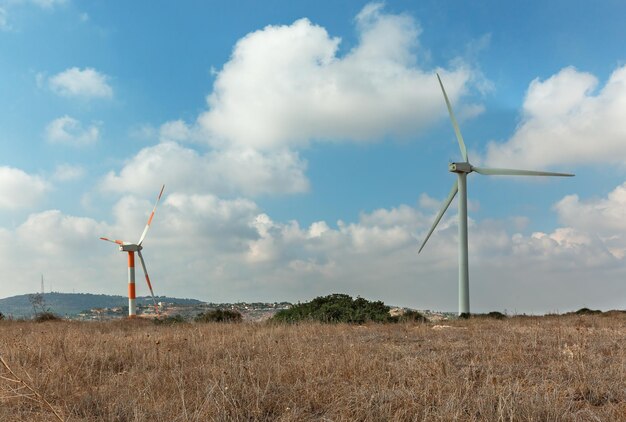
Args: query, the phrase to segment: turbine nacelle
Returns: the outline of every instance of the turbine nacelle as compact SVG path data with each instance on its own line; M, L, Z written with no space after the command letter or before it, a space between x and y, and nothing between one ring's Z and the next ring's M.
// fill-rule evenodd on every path
M144 248L140 245L136 244L124 244L119 246L119 250L125 252L138 252L142 250Z
M449 170L450 172L459 173L464 173L468 174L472 172L473 168L469 162L452 162L454 163L449 163Z

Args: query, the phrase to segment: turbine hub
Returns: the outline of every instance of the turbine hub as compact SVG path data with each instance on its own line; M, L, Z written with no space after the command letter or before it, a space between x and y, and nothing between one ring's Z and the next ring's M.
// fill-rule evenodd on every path
M137 252L143 249L144 248L140 245L134 244L124 244L119 247L120 251L131 252Z
M472 172L473 170L471 164L468 162L458 162L454 163L454 162L449 164L449 170L450 172L459 173L464 173L468 174Z

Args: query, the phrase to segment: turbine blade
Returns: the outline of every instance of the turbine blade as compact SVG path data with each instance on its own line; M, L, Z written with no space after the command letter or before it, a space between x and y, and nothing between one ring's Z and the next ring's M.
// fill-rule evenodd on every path
M100 237L100 239L106 241L114 243L119 245L123 245L126 243L120 240L112 240L104 237Z
M160 314L159 311L158 307L153 291L149 276L146 267L144 259L141 253L141 251L137 251L138 253L147 284L149 288L154 306L157 314L158 315Z
M452 188L449 194L442 207L437 215L433 224L431 228L420 247L418 253L419 254L422 250L441 219L458 191L458 180L455 180Z
M437 77L443 93L449 114L452 123L459 145L463 159L468 163L468 156L465 144L458 125L449 100L439 74L437 72Z
M472 166L472 170L480 174L487 175L502 175L525 176L552 176L569 177L573 177L575 174L566 173L550 172L538 171L524 170L514 169L492 168L486 168L476 167Z
M153 209L149 217L148 221L140 238L138 244L139 245L141 246L144 240L149 229L157 207L163 193L165 185L162 185L162 187L156 201Z

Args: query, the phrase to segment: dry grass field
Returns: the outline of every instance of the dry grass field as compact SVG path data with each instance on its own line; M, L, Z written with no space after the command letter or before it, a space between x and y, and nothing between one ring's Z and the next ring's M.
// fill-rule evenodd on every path
M453 321L442 327L434 324L343 325L195 324L155 325L148 321L122 321L103 323L2 321L0 329L0 421L389 421L626 421L626 315L607 316L516 317L503 321L478 319Z

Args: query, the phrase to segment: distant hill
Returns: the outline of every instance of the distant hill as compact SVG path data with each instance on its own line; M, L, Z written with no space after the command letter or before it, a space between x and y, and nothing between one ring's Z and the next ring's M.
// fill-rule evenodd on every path
M83 311L95 308L110 308L124 306L128 306L128 298L123 296L82 293L64 293L53 292L44 294L45 307L50 309L50 311L61 316L70 315L75 315ZM14 296L0 299L0 311L6 316L12 316L16 318L27 317L33 315L33 308L29 299L29 294ZM163 296L159 296L155 299L160 302L174 303L184 305L192 305L201 304L205 302L194 299L175 298ZM138 297L137 300L138 305L151 304L153 300L149 297Z

